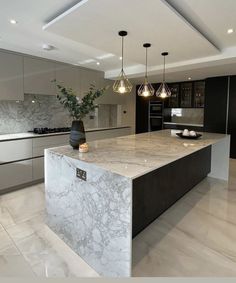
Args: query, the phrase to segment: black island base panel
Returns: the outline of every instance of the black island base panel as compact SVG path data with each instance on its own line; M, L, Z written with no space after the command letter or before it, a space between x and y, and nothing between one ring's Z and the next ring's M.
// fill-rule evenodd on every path
M206 177L211 172L211 145L205 148L200 150L149 173L133 180L133 222L132 226L133 232L132 231L133 238L144 229L183 196Z

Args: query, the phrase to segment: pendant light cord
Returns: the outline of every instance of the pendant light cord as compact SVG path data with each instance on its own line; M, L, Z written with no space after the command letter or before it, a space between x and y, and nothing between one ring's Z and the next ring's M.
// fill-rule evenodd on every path
M163 76L163 81L165 84L165 55L164 57L164 63Z
M147 47L146 50L146 64L145 77L147 80Z
M123 55L124 51L124 36L122 36L122 71L123 73L124 61L124 53Z

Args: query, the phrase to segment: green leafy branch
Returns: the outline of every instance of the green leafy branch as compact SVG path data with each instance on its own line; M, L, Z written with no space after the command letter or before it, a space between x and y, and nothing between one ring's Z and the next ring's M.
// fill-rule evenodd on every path
M95 110L98 106L99 105L94 104L94 101L98 98L103 95L107 88L107 87L102 88L97 90L93 84L91 84L88 91L83 98L78 98L72 88L67 88L63 85L59 84L55 79L54 81L59 92L57 95L57 97L59 101L69 112L71 117L75 120L82 120L86 115Z

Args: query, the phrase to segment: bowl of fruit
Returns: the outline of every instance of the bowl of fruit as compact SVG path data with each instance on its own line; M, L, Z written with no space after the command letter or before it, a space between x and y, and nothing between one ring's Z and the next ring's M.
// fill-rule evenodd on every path
M202 134L197 133L194 131L190 131L187 129L186 129L183 131L175 134L179 137L185 139L198 139L203 136L202 135Z

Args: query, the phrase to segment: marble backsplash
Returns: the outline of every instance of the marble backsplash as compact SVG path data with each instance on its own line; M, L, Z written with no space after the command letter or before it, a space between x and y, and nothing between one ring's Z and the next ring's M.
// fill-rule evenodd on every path
M24 101L0 101L0 133L13 133L26 132L37 127L47 127L51 128L62 127L70 127L72 121L67 110L60 104L55 96L39 95L25 94ZM98 108L84 119L85 128L110 127L117 126L119 123L119 105L107 104L100 104Z

